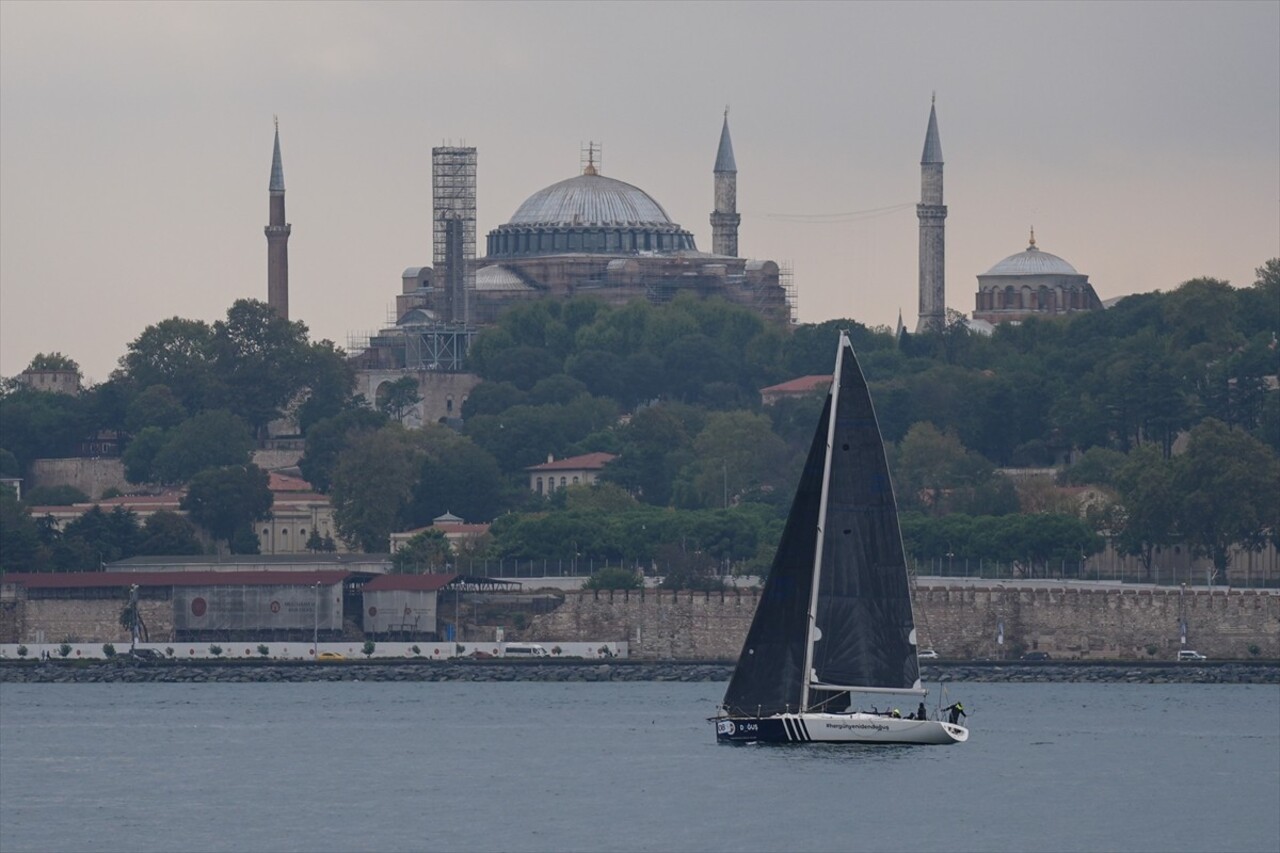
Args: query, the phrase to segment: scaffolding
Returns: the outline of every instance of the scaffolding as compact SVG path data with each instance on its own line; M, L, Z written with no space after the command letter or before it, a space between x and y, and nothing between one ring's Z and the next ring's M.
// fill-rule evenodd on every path
M439 288L443 289L445 308L443 319L453 322L469 323L470 319L470 295L474 290L474 264L476 245L476 174L477 150L473 147L441 146L432 149L433 239L433 260Z
M787 321L789 325L795 325L798 321L798 296L794 280L794 273L791 261L779 261L779 285L783 288L788 314Z

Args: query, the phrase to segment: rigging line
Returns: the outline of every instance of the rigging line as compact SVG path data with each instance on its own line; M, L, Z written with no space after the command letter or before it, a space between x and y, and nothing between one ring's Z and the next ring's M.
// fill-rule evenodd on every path
M906 210L915 207L915 203L903 203L894 205L857 211L851 211L831 213L753 213L749 212L742 214L749 217L758 217L782 221L811 224L837 224L843 222L854 221L888 215Z

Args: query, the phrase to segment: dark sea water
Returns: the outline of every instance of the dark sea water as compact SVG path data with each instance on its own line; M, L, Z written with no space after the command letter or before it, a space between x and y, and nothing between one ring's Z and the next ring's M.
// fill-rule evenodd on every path
M0 851L398 851L402 850L905 851L1280 851L1280 686L1088 684L951 685L972 713L970 742L948 747L721 746L707 721L725 687L714 683L253 683L247 684L0 684Z

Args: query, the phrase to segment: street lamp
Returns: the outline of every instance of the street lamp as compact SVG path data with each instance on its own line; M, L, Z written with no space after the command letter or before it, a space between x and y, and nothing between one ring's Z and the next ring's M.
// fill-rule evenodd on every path
M130 627L131 637L130 656L135 656L139 617L138 616L138 594L139 586L133 583L130 587Z
M318 661L318 634L319 612L319 600L320 584L318 581L313 585L314 595L313 618L313 661Z

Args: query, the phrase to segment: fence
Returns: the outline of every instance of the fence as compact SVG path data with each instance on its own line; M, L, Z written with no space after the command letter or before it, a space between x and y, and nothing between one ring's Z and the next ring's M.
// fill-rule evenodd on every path
M1235 554L1226 578L1216 577L1207 561L1169 566L1154 562L1149 575L1137 558L1117 556L1112 552L1083 560L1007 561L953 557L911 558L917 576L925 576L1004 580L1040 579L1153 584L1168 586L1222 586L1280 588L1280 570L1272 552L1257 555ZM659 562L584 557L574 560L547 559L539 560L492 559L459 560L451 570L473 576L510 579L530 579L559 577L587 579L604 568L622 568L661 578L666 572ZM751 574L752 570L741 565L719 566L724 575Z

